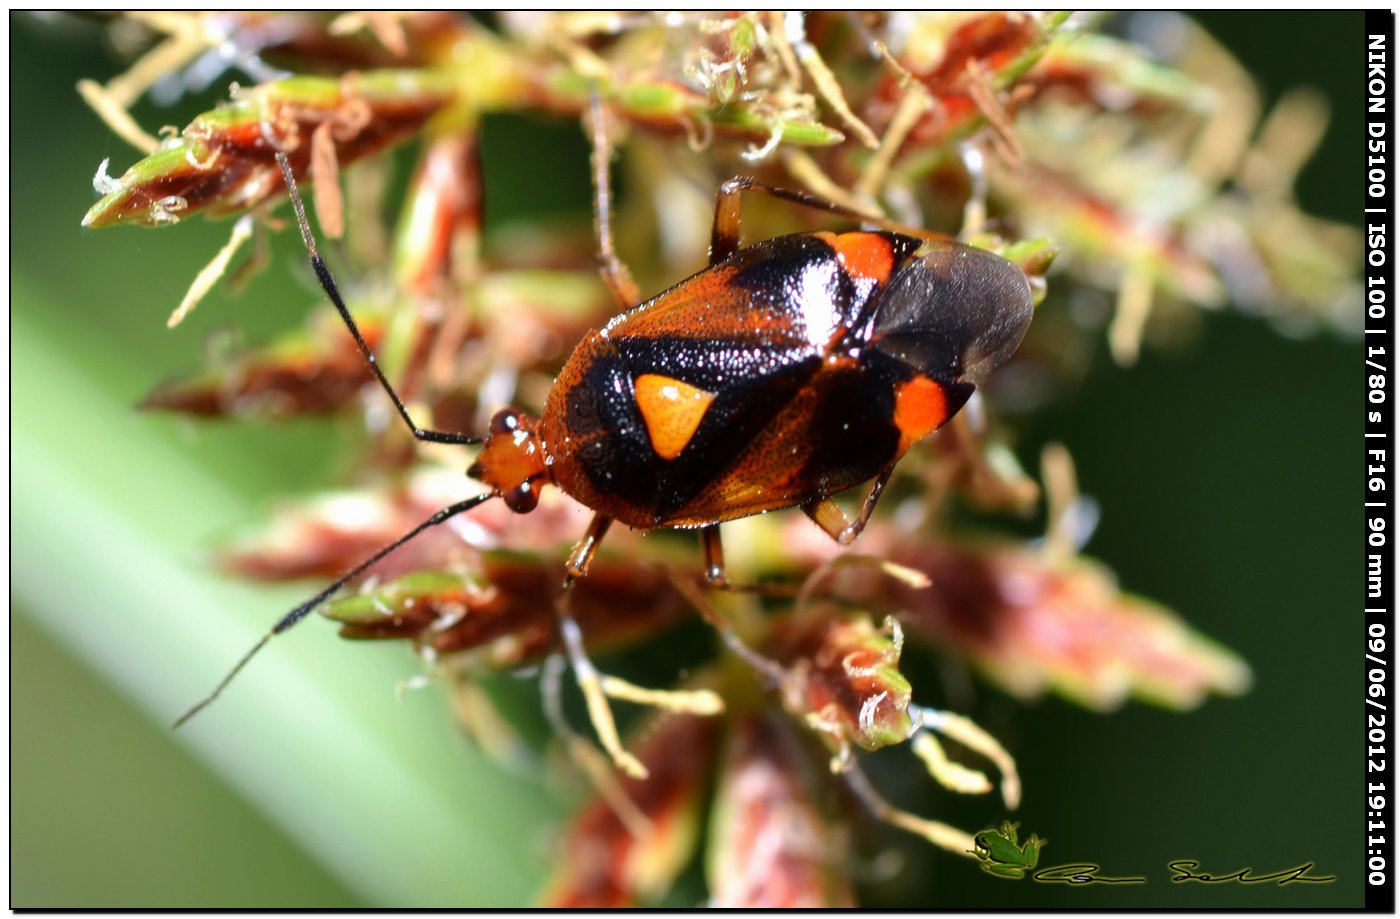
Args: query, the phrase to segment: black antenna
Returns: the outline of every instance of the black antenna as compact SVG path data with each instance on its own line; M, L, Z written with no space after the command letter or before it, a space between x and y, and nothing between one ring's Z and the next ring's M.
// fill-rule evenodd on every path
M304 243L310 255L312 267L321 285L333 303L375 376L393 403L398 413L417 440L429 442L468 445L481 443L483 438L455 433L434 431L421 428L414 422L402 401L383 373L347 308L332 275L317 249L289 161L286 155L280 151L275 154L283 173Z
M415 536L426 530L498 496L497 492L488 492L456 503L439 511L390 544L384 547L322 590L288 612L239 660L208 696L190 708L175 721L172 727L178 728L214 701L249 662L274 636L291 628L342 587Z
M429 442L468 445L482 443L481 438L455 433L433 431L420 428L412 419L402 401L383 373L346 306L333 277L317 249L289 161L284 153L278 151L275 155L283 174L302 237L310 256L312 267L322 287L334 305L376 378L393 403L397 411L416 439ZM390 544L385 546L319 592L288 612L238 661L208 696L189 709L174 722L173 727L178 728L213 702L271 638L293 627L337 591L366 571L370 567L419 534L498 495L493 491L461 501L441 510Z

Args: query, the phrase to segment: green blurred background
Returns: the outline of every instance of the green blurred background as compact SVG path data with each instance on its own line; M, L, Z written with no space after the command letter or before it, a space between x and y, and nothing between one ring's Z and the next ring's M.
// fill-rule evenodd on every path
M275 496L325 483L347 441L331 425L191 425L131 408L157 382L193 368L210 333L235 324L252 341L294 324L318 301L288 233L276 240L273 267L237 299L217 291L175 332L163 324L193 275L226 236L227 225L194 220L174 231L80 230L98 161L109 156L118 175L136 158L76 97L78 78L106 79L120 71L92 26L44 26L23 15L11 18L12 289L11 907L507 906L528 900L548 865L552 827L568 807L533 778L500 770L460 738L440 692L393 692L419 666L401 647L345 645L316 623L278 641L213 712L176 734L167 726L302 589L249 587L210 575L206 554L221 538L261 517ZM984 688L973 715L1011 746L1027 783L1022 825L1052 840L1042 862L1098 861L1108 874L1149 876L1146 888L1072 888L997 881L952 857L900 843L906 871L868 891L867 903L886 906L1360 906L1362 896L1361 623L1358 347L1332 339L1289 340L1237 315L1210 315L1198 340L1122 371L1103 360L1075 401L1035 416L1019 446L1026 463L1052 438L1073 449L1084 489L1100 501L1105 517L1087 551L1111 564L1128 590L1159 600L1250 661L1255 689L1183 715L1137 706L1098 716L1052 698L1029 708ZM1362 14L1210 14L1202 19L1252 69L1270 101L1286 88L1310 83L1333 100L1333 126L1298 188L1305 210L1341 220L1359 221ZM550 143L528 143L542 128L494 121L485 141L492 216L551 206L534 175L552 175L564 205L587 208L585 149L569 125L546 129ZM1171 885L1165 863L1188 856L1217 871L1282 869L1312 860L1333 885ZM936 798L937 816L973 829L988 821L985 804ZM180 123L214 102L213 94L170 110L138 109L143 124Z

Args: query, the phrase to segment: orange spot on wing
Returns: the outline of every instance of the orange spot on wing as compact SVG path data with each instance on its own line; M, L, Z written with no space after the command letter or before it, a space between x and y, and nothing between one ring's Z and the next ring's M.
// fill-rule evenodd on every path
M947 418L947 401L943 387L926 376L917 376L898 385L895 395L894 421L901 435L898 453L902 454L915 442L938 428Z
M887 282L894 266L894 250L889 240L875 233L861 232L853 232L837 235L832 244L843 267L855 279L870 279L881 285Z
M644 374L636 377L634 383L636 403L644 420L654 452L663 459L670 460L678 456L689 443L716 395L675 379L655 374Z

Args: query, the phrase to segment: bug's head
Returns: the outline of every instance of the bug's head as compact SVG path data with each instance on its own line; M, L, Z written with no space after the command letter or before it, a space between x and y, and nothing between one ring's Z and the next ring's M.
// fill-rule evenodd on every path
M874 333L883 348L937 379L948 379L979 385L1014 354L1030 325L1034 310L1030 285L1021 269L996 254L962 244L941 242L927 245L904 263L892 277L875 320Z
M508 507L516 513L527 513L537 506L541 489L552 481L546 454L538 438L534 421L516 410L504 408L495 414L490 423L489 432L475 461L468 471L468 475L486 484L499 493Z

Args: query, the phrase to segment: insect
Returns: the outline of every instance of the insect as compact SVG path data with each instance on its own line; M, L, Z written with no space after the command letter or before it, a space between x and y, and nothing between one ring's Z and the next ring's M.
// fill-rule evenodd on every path
M974 835L974 849L970 852L981 860L983 870L995 876L1011 879L1019 879L1038 865L1040 851L1047 843L1033 834L1024 844L1019 843L1017 836L1017 824L1004 821L1000 830L985 830Z
M720 532L723 521L798 506L836 541L847 545L860 534L903 453L958 412L980 382L1013 355L1034 312L1030 288L1022 270L994 254L916 231L813 232L740 245L740 197L753 191L859 220L862 215L822 199L739 177L718 188L708 268L645 302L612 247L605 154L595 156L599 258L603 278L626 310L581 340L555 380L537 420L509 407L494 414L485 437L424 429L417 424L373 358L315 244L287 158L277 154L314 272L403 421L419 441L481 446L468 474L490 490L446 507L283 616L209 695L178 720L177 726L210 703L271 637L292 627L343 586L417 534L496 497L518 514L534 510L543 488L553 484L595 512L590 525L568 558L558 609L560 637L581 681L592 671L567 604L572 582L584 575L611 522L641 529L699 528L708 583L727 586ZM596 688L589 705L603 745L630 772L640 768L622 749ZM874 480L854 522L830 497ZM595 113L595 144L605 149Z

